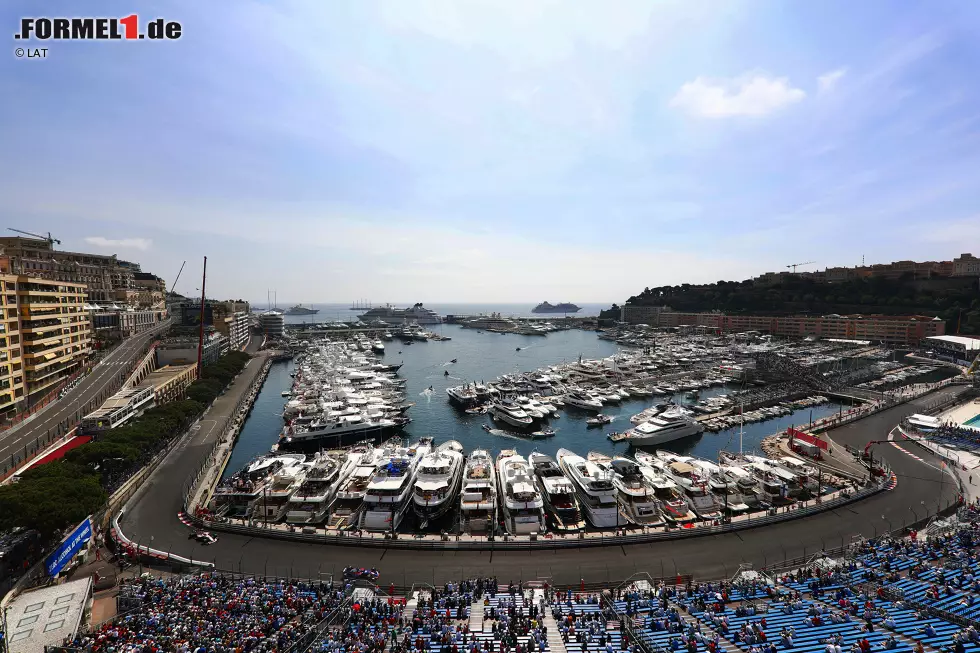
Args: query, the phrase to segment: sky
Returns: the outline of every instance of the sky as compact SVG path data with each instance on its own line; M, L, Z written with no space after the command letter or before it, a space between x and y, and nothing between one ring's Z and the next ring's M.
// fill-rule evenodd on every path
M194 294L207 255L209 297L263 300L271 287L284 302L418 302L621 301L648 286L743 279L811 260L803 269L907 259L946 260L980 248L980 6L972 0L769 2L671 0L401 0L88 3L102 15L179 20L183 33L179 41L14 41L22 16L79 16L77 2L13 2L0 4L0 29L10 33L0 69L0 226L54 234L64 249L117 254L172 282L183 261L188 263L175 289ZM16 47L48 47L46 58L17 58Z

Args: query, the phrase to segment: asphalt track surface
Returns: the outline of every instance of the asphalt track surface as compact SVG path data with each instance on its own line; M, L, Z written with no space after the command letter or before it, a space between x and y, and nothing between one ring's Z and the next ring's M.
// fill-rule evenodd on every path
M278 577L325 578L339 574L346 565L379 568L383 584L437 583L490 574L502 581L548 579L555 583L576 584L580 581L617 583L641 571L660 578L689 573L699 579L730 578L744 562L758 569L847 544L858 534L871 537L926 517L957 498L955 481L940 469L939 461L913 444L905 444L921 461L889 443L873 445L874 456L884 458L898 477L897 487L850 505L805 518L738 532L647 544L575 549L516 551L475 551L382 549L295 542L217 532L220 541L207 547L188 539L189 530L175 518L182 507L183 487L212 449L215 435L203 428L184 445L178 447L160 467L121 521L122 531L135 542L197 560L213 562L218 570ZM914 401L890 409L834 430L830 435L837 443L863 449L870 440L884 440L900 419L945 396L961 392L963 388L951 386ZM257 373L260 361L252 361L240 381L245 383ZM232 405L235 398L225 396L211 408L220 416L222 399Z
M162 330L169 327L168 322L149 331L130 337L117 346L84 377L65 397L48 405L32 418L0 434L0 470L11 466L13 459L21 460L25 457L44 449L46 441L60 436L79 420L91 401L97 398L119 381L119 377L128 373L131 365Z

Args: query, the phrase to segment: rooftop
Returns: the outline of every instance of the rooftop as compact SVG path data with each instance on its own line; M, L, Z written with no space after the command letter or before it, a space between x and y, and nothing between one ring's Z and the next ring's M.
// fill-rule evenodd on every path
M980 349L980 339L971 337L951 335L942 335L940 336L932 336L925 339L931 341L941 341L963 345L968 350Z
M76 635L91 589L91 577L21 594L10 603L6 615L9 636L8 641L10 653L43 653L46 646L60 646L65 638Z
M190 364L188 365L167 365L148 374L136 387L139 389L154 388L164 385L172 379L189 370L196 370L196 365Z

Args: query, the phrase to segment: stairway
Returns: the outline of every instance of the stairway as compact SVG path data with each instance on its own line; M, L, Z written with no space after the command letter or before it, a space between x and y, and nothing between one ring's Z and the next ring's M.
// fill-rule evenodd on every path
M471 633L482 632L484 625L484 606L482 600L477 600L472 603L470 607L470 614L468 627Z
M545 612L543 622L547 629L547 640L550 653L567 653L566 647L558 629L557 623L549 607Z

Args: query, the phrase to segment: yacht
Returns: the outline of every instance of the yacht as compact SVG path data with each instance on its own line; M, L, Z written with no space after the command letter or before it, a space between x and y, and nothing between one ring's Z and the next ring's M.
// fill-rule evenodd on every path
M493 404L489 412L493 418L516 428L523 429L532 427L534 422L533 418L516 405L508 402L498 402Z
M494 471L492 458L486 450L478 449L470 454L466 462L461 491L460 507L463 530L467 532L492 531L496 522L497 475Z
M502 450L497 458L498 483L503 496L501 502L505 531L512 534L546 533L546 520L543 499L527 461L514 450Z
M278 441L278 451L313 453L324 449L347 445L369 439L382 440L400 432L411 420L406 417L385 417L364 419L360 412L338 416L325 420L315 420L307 424L290 424L285 427Z
M423 526L427 521L436 519L444 515L450 510L456 508L462 481L464 456L462 445L454 439L444 443L421 459L415 481L413 499L415 512Z
M820 487L820 473L817 468L795 457L785 456L773 462L783 468L796 474L803 487L809 492L814 495L818 494Z
M688 415L672 409L659 414L627 431L626 441L635 446L657 446L669 442L701 433L703 429L702 425Z
M246 519L255 512L257 506L262 500L276 472L287 466L303 464L305 456L301 454L267 454L252 461L245 468L223 482L216 488L213 501L215 513L221 516L232 518Z
M695 521L696 517L690 508L690 502L673 481L663 473L660 461L652 454L645 452L639 451L635 454L636 460L640 466L641 472L654 489L656 498L660 500L662 513L667 522L676 525L683 525Z
M726 476L736 484L736 490L741 500L749 509L766 507L767 503L763 497L759 482L750 472L739 466L735 465L722 464L721 467Z
M307 471L307 467L305 463L283 465L273 476L270 484L264 489L260 501L253 507L253 519L268 522L278 522L283 518L289 506L289 500L298 489L305 478Z
M371 346L372 351L379 354L383 354L385 351L385 346L381 340L375 340Z
M345 476L340 480L334 500L329 509L330 516L328 523L328 528L336 530L343 530L351 527L358 522L363 505L364 496L368 486L377 468L381 451L370 445L361 445L349 450L347 457L347 464L348 470Z
M483 330L489 330L510 331L517 325L514 321L507 318L502 318L497 312L490 315L483 315L463 322L461 327L468 328L473 328Z
M566 449L560 449L556 456L560 468L575 484L578 497L588 519L597 528L619 527L625 525L618 508L617 492L612 482L613 475L611 471L604 469Z
M565 395L563 399L566 405L583 410L596 411L601 411L603 406L602 402L583 393L579 392L571 392Z
M665 474L675 482L687 496L691 505L698 517L704 520L713 520L721 517L721 509L715 495L709 491L708 478L693 464L691 458L684 456L679 456L667 451L657 451L657 456L663 464L662 468Z
M760 456L747 454L743 457L752 465L758 466L758 468L768 470L770 474L781 481L786 489L787 498L795 499L804 493L807 478L788 468L780 465L776 462L767 458Z
M470 385L464 385L447 388L446 393L452 401L465 408L475 406L480 400L476 388Z
M543 494L544 502L551 518L550 522L553 529L558 532L576 532L584 530L586 524L576 494L574 485L563 473L553 458L538 452L533 452L529 457L529 461L532 467L539 486Z
M419 462L431 450L431 438L425 438L412 447L404 446L398 441L386 443L380 458L380 462L368 486L364 496L364 505L359 524L361 528L371 531L396 531L409 505Z
M745 501L739 489L737 481L727 474L724 468L718 464L710 461L697 458L693 458L688 461L698 469L703 478L707 478L708 491L715 495L716 501L723 511L729 514L740 514L748 511L750 507Z
M639 464L633 460L625 457L614 457L609 464L614 474L613 483L619 493L619 500L625 515L632 523L643 526L661 526L665 522L661 512L661 502L657 497L655 486L644 475Z
M307 473L305 479L296 491L290 498L286 514L286 522L294 524L320 524L326 520L330 504L337 490L337 483L341 470L341 464L339 460L331 455L321 454L317 458Z

